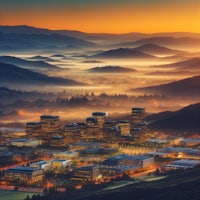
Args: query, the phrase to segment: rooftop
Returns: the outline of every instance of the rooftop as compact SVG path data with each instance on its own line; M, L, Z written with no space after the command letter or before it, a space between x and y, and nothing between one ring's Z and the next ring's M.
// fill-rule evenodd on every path
M64 126L66 127L71 127L69 128L73 127L77 127L79 125L76 123L69 123Z
M164 148L160 149L160 151L165 152L178 152L191 153L200 154L200 150L198 149L190 148L186 148L172 147L166 147L168 148Z
M136 161L144 160L150 158L150 156L146 155L139 155L133 156L125 154L119 154L121 155L113 156L112 156L107 159L116 160L122 160L126 159L129 160L136 160L134 161L138 160Z
M31 163L37 165L41 165L48 164L48 162L46 161L39 161L41 162Z
M194 166L198 164L200 164L200 161L198 160L193 160L185 159L181 159L183 160L179 160L172 163L173 165L177 165L190 166Z
M104 112L93 112L92 115L95 116L106 116L108 114Z
M151 139L146 141L149 141L147 142L156 143L161 143L159 144L163 143L167 143L169 141L166 139Z
M128 120L120 120L119 123L130 123L130 121Z
M25 142L38 141L35 139L30 139L22 138L20 139L12 140L9 142Z
M52 116L48 115L44 115L39 118L44 119L58 119L60 117L58 116Z
M78 153L74 151L63 151L65 152L60 152L53 154L56 155L62 154L69 155L74 155Z
M41 122L27 122L27 125L41 125Z
M55 159L57 160L53 160L50 162L60 162L61 163L70 162L70 160L59 160Z
M89 171L94 170L92 169L96 166L93 165L89 165L91 166L86 166L74 169L76 170L80 170Z
M30 172L37 171L37 169L31 167L19 166L18 167L10 168L5 171L23 171Z
M134 107L133 106L132 111L144 111L146 109L142 107Z
M55 140L59 139L63 139L63 136L57 135L59 136L52 136L51 139Z
M92 147L98 147L102 145L102 143L90 142L76 142L71 144L75 146L79 146Z

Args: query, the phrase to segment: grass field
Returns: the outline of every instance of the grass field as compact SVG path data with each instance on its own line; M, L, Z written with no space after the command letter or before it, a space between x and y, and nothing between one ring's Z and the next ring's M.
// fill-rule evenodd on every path
M23 192L13 191L8 191L0 190L0 200L21 200L25 199L28 194L29 196L30 198L34 193Z

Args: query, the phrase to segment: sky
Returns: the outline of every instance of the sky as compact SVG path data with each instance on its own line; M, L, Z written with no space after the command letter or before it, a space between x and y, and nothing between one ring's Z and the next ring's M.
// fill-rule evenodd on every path
M71 30L76 30L94 33L100 32L109 33L117 33L140 32L146 33L165 32L200 32L200 0L0 0L0 25L25 25L56 30L66 29Z

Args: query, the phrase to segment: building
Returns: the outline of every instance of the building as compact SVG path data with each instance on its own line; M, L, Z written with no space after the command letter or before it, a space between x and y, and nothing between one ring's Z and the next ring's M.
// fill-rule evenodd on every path
M133 136L134 140L138 140L142 137L144 132L142 128L138 127L137 128L133 128L131 131L131 135Z
M2 164L5 163L12 162L13 160L13 156L14 156L13 152L9 151L8 152L8 148L7 150L0 150L0 160Z
M141 168L146 168L150 167L154 165L154 157L150 156L142 155L132 156L125 154L120 154L122 155L112 156L107 158L101 165L106 166L133 166Z
M64 137L66 138L66 142L69 141L73 140L71 139L76 140L80 140L81 136L81 132L79 127L77 123L70 123L66 125L65 126L63 133Z
M71 160L52 160L51 162L51 166L54 168L63 168L69 166L71 166Z
M109 132L112 128L116 127L118 124L116 121L106 121L103 125L103 129L105 132Z
M142 123L145 116L145 108L135 107L133 108L132 109L131 119L131 123L134 127L135 126L140 123Z
M40 139L42 138L41 131L41 123L39 122L28 122L26 125L26 132L28 137L31 138L40 138Z
M85 166L83 167L74 169L72 179L74 180L89 181L96 181L101 178L101 173L100 175L99 167L97 166Z
M95 112L91 114L93 115L92 116L97 119L98 128L101 129L103 129L103 125L105 122L107 115L105 112Z
M81 138L86 138L87 126L86 122L78 122L75 124L77 124L80 134Z
M145 154L147 155L155 157L166 158L170 158L171 154L170 156L170 153L160 152L156 151L158 152L150 152Z
M104 178L115 178L119 176L122 176L124 174L132 175L138 168L139 167L131 166L109 166L103 165L105 166L100 166L100 171Z
M200 139L195 139L185 138L187 139L182 139L180 142L181 145L190 147L200 145Z
M63 136L58 135L56 136L52 136L51 139L51 146L58 147L63 147L65 144Z
M83 150L91 148L100 148L104 147L103 143L91 142L73 142L75 143L71 143L69 146L71 150Z
M105 122L103 126L104 138L106 140L110 140L112 137L112 142L116 142L116 141L118 142L119 137L120 133L118 125L119 124L115 121L109 121Z
M97 139L99 131L98 123L97 118L93 117L90 117L86 119L87 129L87 138L90 139Z
M59 134L60 130L59 120L59 116L45 116L45 115L40 117L41 127L42 135L43 133L45 138L50 139L52 136L57 135Z
M119 130L121 136L129 136L130 134L130 121L128 120L120 120L118 124Z
M190 169L196 167L198 164L200 167L200 161L198 160L193 160L183 159L181 160L175 161L170 164L166 164L162 166L162 170L176 170L181 169L185 170L186 169Z
M54 153L53 156L55 159L62 160L66 160L78 158L79 154L78 152L74 151L66 151L64 152Z
M176 158L187 159L191 159L200 160L200 151L199 149L189 148L172 147L171 147L166 147L168 148L163 148L158 151L162 152L169 153L171 158Z
M30 167L33 168L43 170L49 170L51 167L51 163L48 161L42 161L38 162L30 164Z
M5 179L9 181L20 181L28 183L37 182L42 180L43 178L43 172L42 170L30 167L18 166L20 167L16 167L8 169L5 172Z
M9 141L9 145L19 147L36 147L40 145L41 143L41 141L36 139L24 139L26 138L22 139L12 140Z

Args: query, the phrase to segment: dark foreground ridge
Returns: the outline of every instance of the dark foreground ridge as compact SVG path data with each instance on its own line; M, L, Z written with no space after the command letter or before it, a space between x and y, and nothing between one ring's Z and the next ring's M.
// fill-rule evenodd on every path
M50 195L42 196L36 198L39 200L44 200L48 199L61 200L67 199L72 200L125 200L123 199L130 200L134 199L141 200L167 200L171 199L176 200L199 200L200 196L199 183L200 185L200 168L190 170L171 175L165 178L158 181L148 182L143 182L137 183L117 189L113 190L97 190L88 192L86 191L77 191L70 193L64 193L54 192Z

